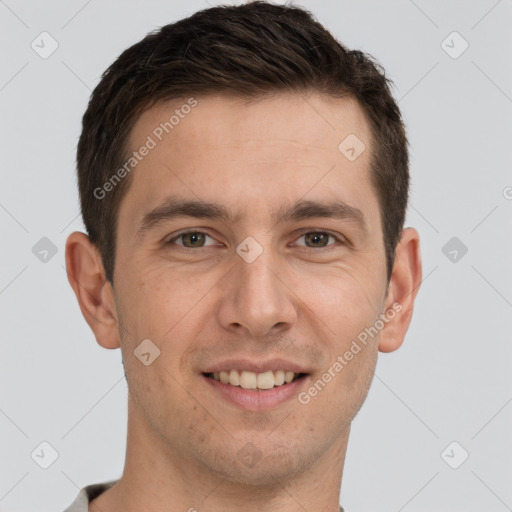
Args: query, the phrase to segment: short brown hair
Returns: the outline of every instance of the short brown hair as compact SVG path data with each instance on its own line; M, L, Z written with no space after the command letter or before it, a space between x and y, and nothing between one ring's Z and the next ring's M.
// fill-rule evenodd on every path
M337 97L351 95L357 99L371 125L371 178L379 200L385 249L388 280L393 267L395 250L403 228L408 199L409 179L407 141L400 111L390 92L390 82L381 66L369 55L357 50L349 50L339 42L305 9L289 5L281 6L261 1L254 1L243 5L208 8L153 32L123 52L105 72L92 94L82 122L82 130L77 149L77 168L82 217L91 242L98 247L108 280L112 283L115 257L117 216L120 203L132 178L128 176L103 198L98 200L94 191L101 187L126 160L130 132L139 115L157 102L193 95L226 93L251 99L276 92L318 92Z

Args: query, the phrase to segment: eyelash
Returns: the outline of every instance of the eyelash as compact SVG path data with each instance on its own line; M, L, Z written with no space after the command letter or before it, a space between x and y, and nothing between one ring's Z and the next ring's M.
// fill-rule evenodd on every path
M346 245L346 241L344 237L338 236L326 231L320 230L309 230L299 234L298 238L302 238L304 236L308 234L323 234L333 238L341 245ZM174 242L183 236L190 234L203 234L213 239L213 237L207 233L202 231L196 230L190 230L181 233L168 240L164 245L174 245ZM191 248L176 244L175 246L177 250L187 252L196 250L201 249L205 249L213 246L207 246L195 248ZM337 244L330 244L324 247L314 247L300 246L307 252L311 252L315 251L319 249L329 250L329 248L334 246Z

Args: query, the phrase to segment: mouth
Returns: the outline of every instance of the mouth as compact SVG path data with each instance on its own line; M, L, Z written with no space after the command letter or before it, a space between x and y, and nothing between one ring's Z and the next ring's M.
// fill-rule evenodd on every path
M272 410L284 405L298 396L302 388L306 386L311 374L303 371L300 367L284 361L275 361L262 364L257 364L244 361L232 361L207 369L211 371L202 372L203 381L208 385L209 393L212 393L212 400L220 400L230 406L234 406L238 409L255 412L260 412Z
M204 376L227 385L241 388L245 390L262 391L266 391L293 383L307 376L307 373L295 372L288 370L281 369L273 371L267 371L258 373L246 370L231 369L227 371L213 372L203 373Z

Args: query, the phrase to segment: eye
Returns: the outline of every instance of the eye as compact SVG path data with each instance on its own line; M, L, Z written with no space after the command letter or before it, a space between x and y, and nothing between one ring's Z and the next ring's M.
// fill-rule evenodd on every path
M181 239L185 242L179 245L188 248L199 248L209 246L204 244L206 237L207 237L213 240L213 238L203 232L197 231L191 231L187 232L184 232L174 237L167 242L167 244L171 245L177 240ZM208 245L214 245L213 243Z
M321 248L333 245L328 243L329 239L333 239L338 242L342 243L341 239L335 236L330 233L322 231L312 231L304 233L298 239L304 238L306 243L310 243L313 244L305 247L312 248ZM302 244L296 244L299 245L304 245Z

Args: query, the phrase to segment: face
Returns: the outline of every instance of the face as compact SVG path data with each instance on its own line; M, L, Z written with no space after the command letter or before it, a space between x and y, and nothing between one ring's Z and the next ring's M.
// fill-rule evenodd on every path
M264 483L299 471L338 447L365 398L374 373L379 335L371 336L352 357L346 355L362 332L373 325L386 308L386 265L378 201L369 176L370 132L362 111L354 99L280 94L253 103L226 97L197 97L194 108L180 108L188 101L161 104L146 111L136 122L130 137L130 149L137 150L151 138L155 144L132 170L132 181L118 211L118 237L113 292L125 370L138 429L151 433L161 449L175 457L240 482ZM354 161L350 148L339 149L340 143L352 133L367 147ZM167 121L177 108L182 113L168 134L159 124ZM141 349L146 365L133 354L145 339ZM281 385L284 373L292 382Z

